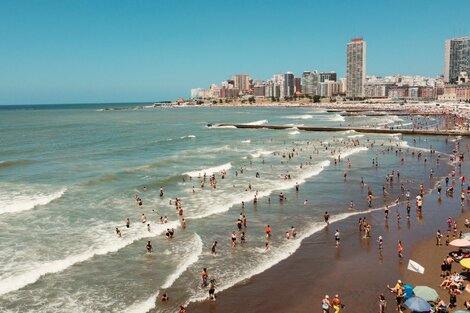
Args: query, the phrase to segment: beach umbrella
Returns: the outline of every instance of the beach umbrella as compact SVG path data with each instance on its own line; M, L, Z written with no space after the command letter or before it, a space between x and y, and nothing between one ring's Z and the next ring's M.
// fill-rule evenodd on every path
M460 262L461 265L466 268L470 268L470 258L464 258L466 259L462 259Z
M437 300L438 296L438 294L434 289L427 286L417 286L413 289L414 295L425 300L434 302Z
M409 299L404 303L411 311L420 312L429 312L430 308L431 310L431 305L425 300L421 298L417 297L413 297Z
M449 244L456 247L466 247L470 246L470 240L466 239L453 239Z

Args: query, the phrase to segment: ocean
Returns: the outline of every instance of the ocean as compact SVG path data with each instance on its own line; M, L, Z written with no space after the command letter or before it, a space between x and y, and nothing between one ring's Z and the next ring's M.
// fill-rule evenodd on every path
M432 172L436 178L449 172L450 167L436 165L448 162L448 148L443 137L418 137L376 134L361 134L351 131L317 133L299 131L295 126L304 125L320 126L361 125L366 126L411 127L412 123L431 126L442 122L441 118L395 116L344 116L339 113L309 108L178 108L134 109L127 105L120 105L124 110L102 110L113 105L97 105L0 107L0 307L2 312L157 312L175 312L179 306L207 299L207 290L201 287L200 273L204 267L215 277L217 292L232 287L269 268L296 252L303 239L324 228L323 213L329 211L332 222L367 212L367 191L370 186L376 198L372 210L394 201L402 188L413 190ZM292 125L287 130L239 129L216 126L222 123L239 123ZM239 235L236 222L241 212L247 217L246 243L231 247L231 235L234 230ZM401 173L400 181L387 186L390 196L382 198L382 186L391 170ZM177 197L181 199L187 226L184 230L174 205L169 202ZM285 234L292 226L296 228L298 237L287 241ZM267 250L264 229L269 224L273 230ZM415 157L401 161L396 148L407 154L416 153ZM215 172L218 188L211 188L208 177ZM166 228L175 228L174 239L166 239ZM167 292L171 301L162 304L157 298ZM145 253L148 239L152 242L154 253ZM211 244L218 240L217 255L211 254ZM141 221L142 213L147 216L151 231ZM156 212L168 218L168 223L162 225ZM142 198L142 207L133 199L136 194ZM200 184L204 173L208 176L202 189ZM129 229L124 225L127 217L132 221ZM122 238L116 235L116 226L122 231ZM287 197L279 202L280 191ZM164 191L163 198L158 194L161 186ZM334 163L340 153L342 162ZM259 201L252 202L257 192ZM428 153L431 146L437 153ZM371 164L377 158L379 166ZM228 173L222 179L221 170ZM359 184L362 176L366 185Z

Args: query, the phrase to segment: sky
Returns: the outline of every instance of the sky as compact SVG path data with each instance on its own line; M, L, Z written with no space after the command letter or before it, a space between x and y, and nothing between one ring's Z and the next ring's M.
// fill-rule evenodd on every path
M189 97L191 88L206 87L213 83L217 84L237 73L247 73L254 79L268 79L274 74L290 71L299 76L304 70L335 71L341 76L345 75L347 41L355 37L363 37L367 44L367 75L421 75L433 77L443 73L444 41L449 38L470 35L470 0L441 1L437 0L366 0L346 1L292 0L286 1L240 0L236 1L156 0L79 0L0 0L0 105L17 104L103 103L108 102L145 102Z

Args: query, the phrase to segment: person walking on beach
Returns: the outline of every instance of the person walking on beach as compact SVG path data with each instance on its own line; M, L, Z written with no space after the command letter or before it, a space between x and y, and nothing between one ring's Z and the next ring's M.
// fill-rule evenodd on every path
M334 312L335 313L339 313L340 311L344 306L341 302L341 301L338 294L336 294L332 301Z
M328 295L325 295L324 299L322 301L322 307L323 313L329 313L332 306Z
M379 313L385 313L386 303L385 297L383 293L382 292L379 296Z
M436 235L436 244L437 246L441 246L442 245L441 243L441 239L443 236L440 230L441 229L438 229Z
M398 248L397 246L398 254L399 259L403 258L403 246L401 241L399 239L398 244Z
M381 252L383 249L383 240L382 236L379 236L377 242L379 246L379 251Z
M212 279L211 277L209 288L209 300L214 301L216 301L215 288L215 279Z
M336 229L335 234L334 233L335 239L336 247L339 247L340 245L340 233L338 229Z

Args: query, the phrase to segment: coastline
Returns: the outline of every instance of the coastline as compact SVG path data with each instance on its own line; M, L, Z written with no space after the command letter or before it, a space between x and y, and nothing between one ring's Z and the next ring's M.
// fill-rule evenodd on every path
M435 189L424 197L425 201L422 219L415 218L413 214L409 224L404 218L398 226L394 216L385 224L382 209L361 215L355 215L334 223L305 239L298 250L288 258L264 272L220 293L217 302L204 301L189 304L188 312L284 312L305 312L320 306L321 300L326 293L332 296L338 293L350 312L373 312L378 310L377 298L380 293L384 293L389 304L389 311L394 309L394 298L386 288L387 283L393 285L397 279L402 279L405 283L420 284L421 280L416 280L416 274L406 270L407 262L411 258L425 267L428 272L420 278L428 277L436 268L439 272L440 255L428 260L430 265L421 259L429 257L429 250L420 247L424 241L434 243L434 233L439 228L443 229L447 216L460 216L461 211L458 187L453 198L442 195L442 201L438 201ZM357 225L357 218L364 215L373 226L371 238L363 239ZM340 249L334 248L333 233L336 228L341 229L342 243ZM396 243L400 239L405 246L404 259L400 262L396 254ZM384 235L384 250L380 256L377 246L376 240L379 235ZM469 174L468 169L464 165L462 175ZM463 225L464 215L459 219L459 225ZM462 141L462 147L469 141Z

